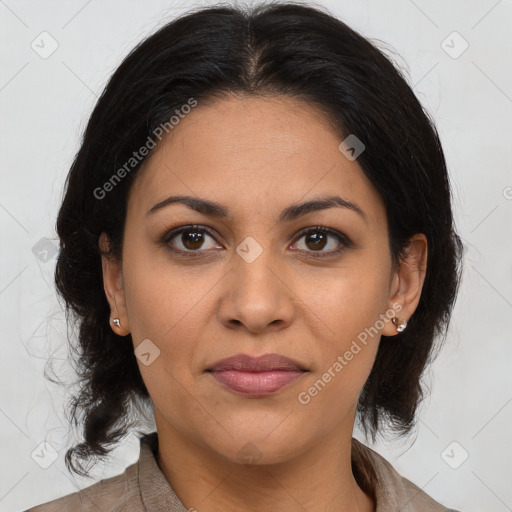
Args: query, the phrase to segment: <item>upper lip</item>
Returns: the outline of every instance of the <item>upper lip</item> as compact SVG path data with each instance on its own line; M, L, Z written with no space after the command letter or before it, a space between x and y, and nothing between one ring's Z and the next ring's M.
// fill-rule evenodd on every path
M238 354L218 361L208 368L207 371L216 371L231 370L255 372L259 372L277 370L300 371L308 371L300 363L290 358L277 354L265 354L257 357L244 354Z

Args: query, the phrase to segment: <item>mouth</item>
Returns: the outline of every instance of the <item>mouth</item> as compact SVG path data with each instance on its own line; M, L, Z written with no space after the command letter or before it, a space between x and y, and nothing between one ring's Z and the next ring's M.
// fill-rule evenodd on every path
M206 370L218 382L225 387L236 393L255 398L270 395L294 383L308 371L303 365L289 358L276 354L268 354L258 357L254 357L243 354L239 354L219 361Z

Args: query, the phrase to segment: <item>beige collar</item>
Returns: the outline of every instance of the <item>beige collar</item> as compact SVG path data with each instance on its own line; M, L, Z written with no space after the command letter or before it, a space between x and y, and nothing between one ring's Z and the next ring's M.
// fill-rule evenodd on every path
M355 477L359 484L368 494L372 495L376 503L376 512L448 512L448 509L436 502L411 482L400 476L388 462L376 452L353 438L352 443L352 465ZM187 512L187 508L182 504L160 469L155 458L158 448L158 433L154 432L145 436L141 440L141 450L139 460L137 464L138 476L142 502L148 512Z

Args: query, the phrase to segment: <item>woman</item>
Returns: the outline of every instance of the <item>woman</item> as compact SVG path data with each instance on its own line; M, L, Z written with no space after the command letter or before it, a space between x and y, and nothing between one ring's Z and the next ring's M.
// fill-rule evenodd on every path
M325 11L302 5L272 3L253 8L202 8L171 22L136 47L112 76L91 117L71 170L57 223L61 246L55 275L57 288L80 325L78 370L83 388L72 404L74 422L83 424L83 442L66 453L67 468L85 476L87 462L107 454L135 425L134 407L150 406L157 430L141 437L140 459L120 475L30 510L175 511L262 510L363 512L448 510L398 473L383 457L351 437L356 419L372 441L387 425L400 435L411 431L422 394L420 380L439 338L446 334L461 275L462 244L453 223L449 179L436 128L397 69L373 44Z

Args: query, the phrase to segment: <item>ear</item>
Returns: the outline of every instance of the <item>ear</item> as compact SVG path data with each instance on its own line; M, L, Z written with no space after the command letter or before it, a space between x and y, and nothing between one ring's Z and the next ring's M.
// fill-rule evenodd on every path
M412 235L405 250L405 258L401 260L399 269L394 275L392 279L392 284L390 288L390 297L388 305L388 309L396 311L395 315L399 321L409 321L411 317L416 309L419 302L426 274L428 247L426 236L422 233ZM393 336L398 334L397 327L392 322L390 318L387 318L383 329L382 334L386 336Z
M110 325L115 334L125 336L130 333L130 329L127 312L123 278L121 262L107 253L110 247L110 241L107 234L103 232L99 238L99 245L101 253L102 263L103 280L106 297L110 305L111 312L110 319ZM118 318L120 322L120 328L111 322L114 318Z

